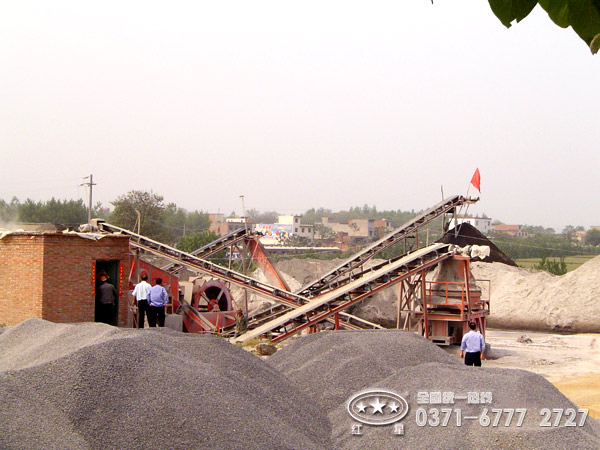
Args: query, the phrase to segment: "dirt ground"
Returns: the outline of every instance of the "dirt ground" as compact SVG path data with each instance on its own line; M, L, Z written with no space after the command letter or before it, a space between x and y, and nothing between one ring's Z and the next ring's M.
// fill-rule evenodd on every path
M600 334L576 334L570 335L528 331L488 329L486 333L486 341L492 345L487 359L483 363L484 367L518 368L537 373L543 376L557 387L563 394L580 407L589 409L590 416L600 418ZM448 347L447 351L458 355L459 350L458 346ZM519 342L518 339L524 335L530 338L531 342Z

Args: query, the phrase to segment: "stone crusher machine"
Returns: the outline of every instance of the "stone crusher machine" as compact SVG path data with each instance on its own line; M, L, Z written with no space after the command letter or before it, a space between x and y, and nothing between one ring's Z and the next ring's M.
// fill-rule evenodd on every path
M413 330L439 345L460 344L463 335L469 331L468 324L474 321L480 331L485 335L486 319L490 312L489 303L490 280L475 280L470 267L471 257L463 255L463 249L453 248L453 256L441 262L428 274L424 273L412 279L406 279L400 285L397 323L399 328Z

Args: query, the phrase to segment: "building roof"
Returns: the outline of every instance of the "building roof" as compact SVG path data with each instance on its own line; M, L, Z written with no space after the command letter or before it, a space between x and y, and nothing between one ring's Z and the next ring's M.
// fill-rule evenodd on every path
M493 229L500 231L520 231L522 226L520 225L511 225L503 224L499 224L497 225L493 225Z

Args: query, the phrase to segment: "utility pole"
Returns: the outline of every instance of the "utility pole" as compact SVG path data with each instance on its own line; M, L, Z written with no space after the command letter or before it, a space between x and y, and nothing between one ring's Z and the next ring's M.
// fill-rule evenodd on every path
M97 184L93 182L93 176L91 173L88 177L83 177L83 179L87 179L89 178L89 182L83 183L79 186L88 186L89 188L89 196L88 217L88 223L90 223L92 218L92 187Z

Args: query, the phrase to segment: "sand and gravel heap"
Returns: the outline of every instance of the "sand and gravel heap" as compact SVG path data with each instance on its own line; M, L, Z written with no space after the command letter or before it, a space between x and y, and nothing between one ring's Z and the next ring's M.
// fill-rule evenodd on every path
M222 339L207 335L180 334L167 329L141 330L119 329L107 325L90 323L73 325L55 324L37 319L31 319L0 333L0 449L199 449L325 449L330 448L330 429L326 416L318 406L306 401L301 391L267 363Z
M311 396L329 411L344 403L349 395L371 386L373 381L393 376L398 367L408 367L422 364L425 361L437 361L450 365L459 365L460 361L413 333L400 330L379 330L375 331L324 331L304 336L284 347L268 359L269 363L279 370L287 377L298 384Z
M519 370L465 367L460 361L423 339L411 333L393 330L324 332L300 338L268 359L271 364L304 389L307 396L318 401L327 413L333 428L334 448L341 449L471 449L600 449L600 428L594 419L588 418L583 426L565 427L565 418L561 420L559 427L541 427L542 418L539 414L543 408L573 408L576 412L578 408L541 376L525 371ZM352 426L358 423L347 412L346 403L353 395L366 389L383 389L392 391L405 398L409 406L408 414L398 423L404 426L404 436L393 435L394 425L378 426L363 425L360 436L352 435ZM497 425L482 426L478 419L462 419L461 427L456 425L456 410L460 409L463 417L482 417L483 408L488 408L488 414L493 421L492 408L526 408L527 412L521 426L517 427L515 418L510 426L504 427L507 412ZM491 403L470 404L464 399L445 404L418 404L417 392L452 392L456 397L468 396L470 392L491 392ZM417 425L417 411L424 408L431 423L436 424L433 409L451 408L453 412L447 425Z
M507 266L500 263L474 263L472 271L477 279L491 279L491 312L488 322L489 326L541 330L589 332L600 332L600 259L600 255L585 263L575 270L561 276L555 276L545 272Z

